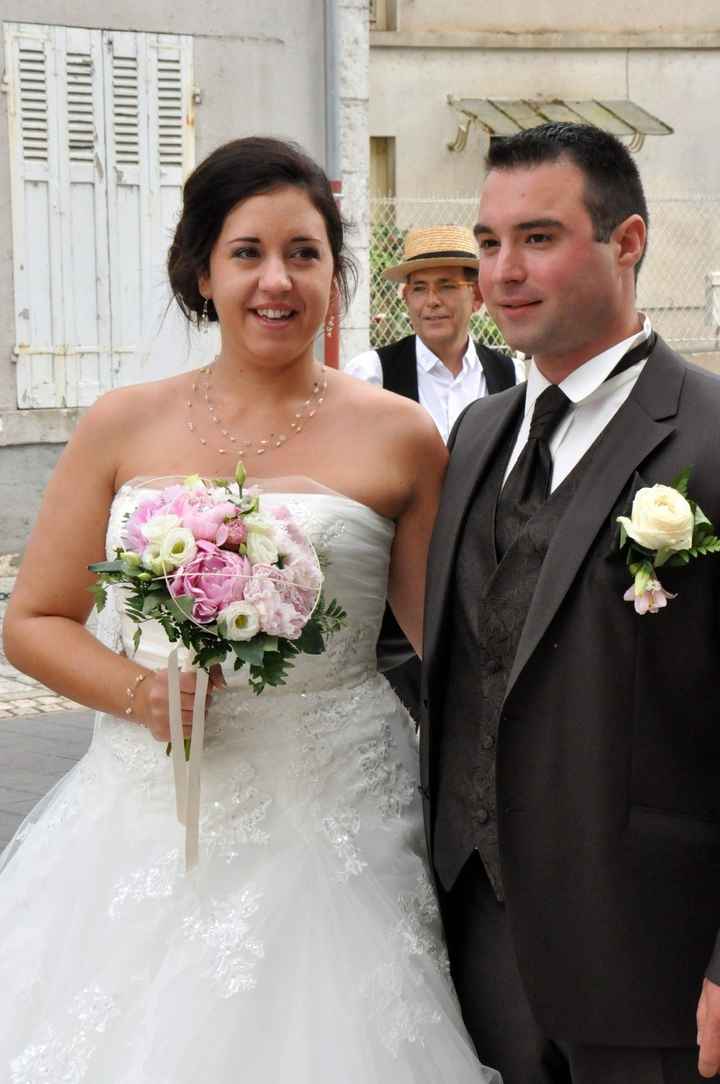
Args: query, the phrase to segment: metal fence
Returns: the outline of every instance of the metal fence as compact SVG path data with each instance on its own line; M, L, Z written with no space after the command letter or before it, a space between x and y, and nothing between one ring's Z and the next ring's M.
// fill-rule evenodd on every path
M638 307L650 316L654 326L667 341L682 353L720 351L720 197L649 199L650 227L648 252L638 282ZM477 201L475 197L409 199L377 198L371 200L370 294L371 344L378 347L412 332L397 285L382 279L383 268L401 261L404 234L409 228L449 223L472 226L477 212ZM485 312L473 316L472 335L490 345L503 345L500 330Z

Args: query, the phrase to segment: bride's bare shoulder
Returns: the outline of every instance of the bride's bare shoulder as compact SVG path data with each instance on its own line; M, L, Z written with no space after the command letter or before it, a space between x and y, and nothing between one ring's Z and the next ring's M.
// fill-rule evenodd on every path
M187 375L182 375L114 389L105 393L89 408L84 417L87 427L108 427L110 431L116 430L121 433L126 433L129 425L134 431L149 419L158 418L158 411L165 411L181 400L183 385L187 383Z
M436 427L427 411L414 401L341 372L333 372L332 377L339 407L363 427L370 425L376 436L384 430L393 438L435 444L440 438Z

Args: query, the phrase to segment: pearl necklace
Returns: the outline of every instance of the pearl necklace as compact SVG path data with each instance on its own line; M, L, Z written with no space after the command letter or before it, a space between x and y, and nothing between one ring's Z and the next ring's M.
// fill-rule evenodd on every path
M192 384L193 396L197 399L201 393L206 403L211 425L218 426L221 434L234 448L216 447L217 453L223 455L233 451L245 454L253 450L256 455L262 455L285 444L292 436L302 432L303 426L313 418L324 401L327 388L327 378L325 366L321 364L319 378L314 380L311 396L303 402L289 426L290 432L270 432L265 438L258 440L245 439L238 435L231 434L218 414L212 399L212 378L214 363L200 370L200 378ZM207 446L209 440L200 435L192 415L193 401L189 399L185 401L188 414L186 423L189 431L196 433L201 445Z

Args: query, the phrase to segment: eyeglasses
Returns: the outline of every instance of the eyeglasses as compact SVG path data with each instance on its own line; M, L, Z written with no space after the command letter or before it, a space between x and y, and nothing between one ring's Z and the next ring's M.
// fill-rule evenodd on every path
M435 284L422 282L408 283L405 288L406 294L418 300L423 300L433 294L441 300L449 300L459 297L460 291L466 288L474 289L476 283L468 280L459 281L449 280Z

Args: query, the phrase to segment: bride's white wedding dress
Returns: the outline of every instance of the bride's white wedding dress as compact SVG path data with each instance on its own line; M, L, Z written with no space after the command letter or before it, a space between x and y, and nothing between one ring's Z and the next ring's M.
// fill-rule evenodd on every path
M424 865L413 725L375 666L375 642L382 614L393 524L363 505L341 496L313 493L283 498L327 560L326 591L346 608L350 619L322 657L302 657L285 687L251 695L244 676L217 696L208 716L203 777L199 866L188 876L183 873L181 829L176 821L171 761L143 727L100 714L89 752L22 828L0 878L0 1079L5 1084L239 1084L499 1084L498 1074L478 1064L451 987L436 903ZM111 647L130 649L131 632L113 605L102 614L101 636ZM137 500L138 490L126 485L114 499L108 534L109 553L117 546L123 517ZM168 646L151 631L143 635L138 660L161 666Z

